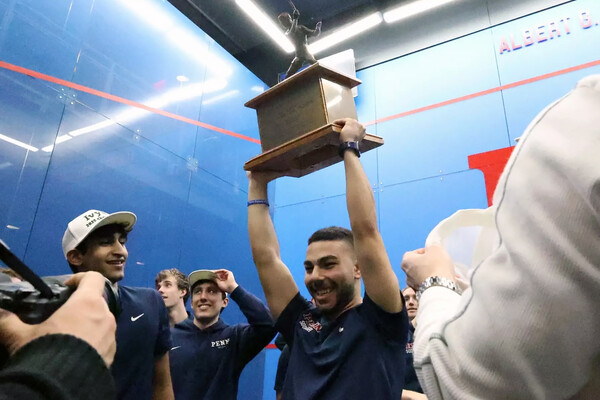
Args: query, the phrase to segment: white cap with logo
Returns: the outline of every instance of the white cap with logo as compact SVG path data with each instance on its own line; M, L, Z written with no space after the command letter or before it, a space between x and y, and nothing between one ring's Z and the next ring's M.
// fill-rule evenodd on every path
M97 210L89 210L74 219L69 223L62 240L62 247L65 258L68 252L74 249L91 233L98 228L111 224L118 224L123 225L126 232L131 231L137 219L136 215L127 211L122 211L109 214L105 212Z

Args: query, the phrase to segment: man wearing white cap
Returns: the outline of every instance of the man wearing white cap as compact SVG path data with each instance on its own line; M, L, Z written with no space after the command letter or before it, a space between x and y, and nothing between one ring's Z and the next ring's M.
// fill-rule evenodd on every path
M122 312L117 318L117 350L111 370L116 383L119 400L146 400L155 399L168 400L174 398L171 384L168 351L171 347L171 343L168 314L162 298L155 290L148 288L134 288L117 284L124 278L124 271L128 253L126 247L127 237L136 222L136 215L130 212L118 212L111 214L96 210L90 210L77 217L69 223L62 240L63 252L73 272L97 271L111 281L118 291Z
M216 271L206 270L196 270L188 276L192 295L193 319L186 319L172 328L173 346L170 352L171 372L176 400L207 399L236 400L239 377L244 367L273 339L275 332L269 310L261 301L238 285L231 271L221 269ZM249 323L230 326L221 320L220 315L229 302L228 294L236 302Z

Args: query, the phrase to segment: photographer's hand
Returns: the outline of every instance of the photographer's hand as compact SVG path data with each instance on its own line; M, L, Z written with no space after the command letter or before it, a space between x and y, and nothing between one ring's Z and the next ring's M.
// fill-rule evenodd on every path
M36 325L25 324L14 314L4 310L0 310L0 341L11 355L23 346L36 338L49 334L65 334L77 337L87 342L98 352L108 366L112 364L116 350L116 342L115 338L116 328L115 318L110 312L103 297L105 278L97 272L77 273L65 283L70 286L77 286L76 290L66 302L50 317L45 321Z

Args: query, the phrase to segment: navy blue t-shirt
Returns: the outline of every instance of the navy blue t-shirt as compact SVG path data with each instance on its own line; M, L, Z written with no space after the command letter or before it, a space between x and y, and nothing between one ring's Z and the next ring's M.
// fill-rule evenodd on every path
M172 328L173 347L170 352L170 364L175 400L235 400L237 396L239 377L246 364L250 361L272 340L276 333L268 308L256 297L239 286L231 294L231 299L235 301L250 324L227 325L220 319L208 328L201 330L193 323L193 319L187 319Z
M163 300L159 294L154 289L128 287L119 285L118 290L122 311L117 320L117 330L116 334L117 350L111 369L117 388L117 399L122 400L152 400L153 390L154 362L172 348L168 313Z
M353 399L398 400L401 396L404 380L405 354L408 326L408 320L405 308L399 313L391 314L384 311L365 294L363 303L346 311L335 320L329 320L322 316L320 311L298 293L286 307L276 322L276 328L281 332L291 348L291 353L283 391L283 400L344 400Z

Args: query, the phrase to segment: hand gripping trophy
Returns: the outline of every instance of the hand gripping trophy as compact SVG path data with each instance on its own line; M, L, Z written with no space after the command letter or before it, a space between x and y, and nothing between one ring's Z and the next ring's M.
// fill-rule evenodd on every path
M295 56L290 65L286 73L286 78L290 77L298 71L302 66L305 61L312 65L318 61L313 56L309 51L307 45L307 37L315 37L319 35L321 31L321 22L319 21L316 25L314 30L310 29L303 25L299 24L300 13L293 3L290 0L289 2L293 9L292 15L286 12L279 14L278 19L283 28L287 30L285 33L294 45L295 49Z

